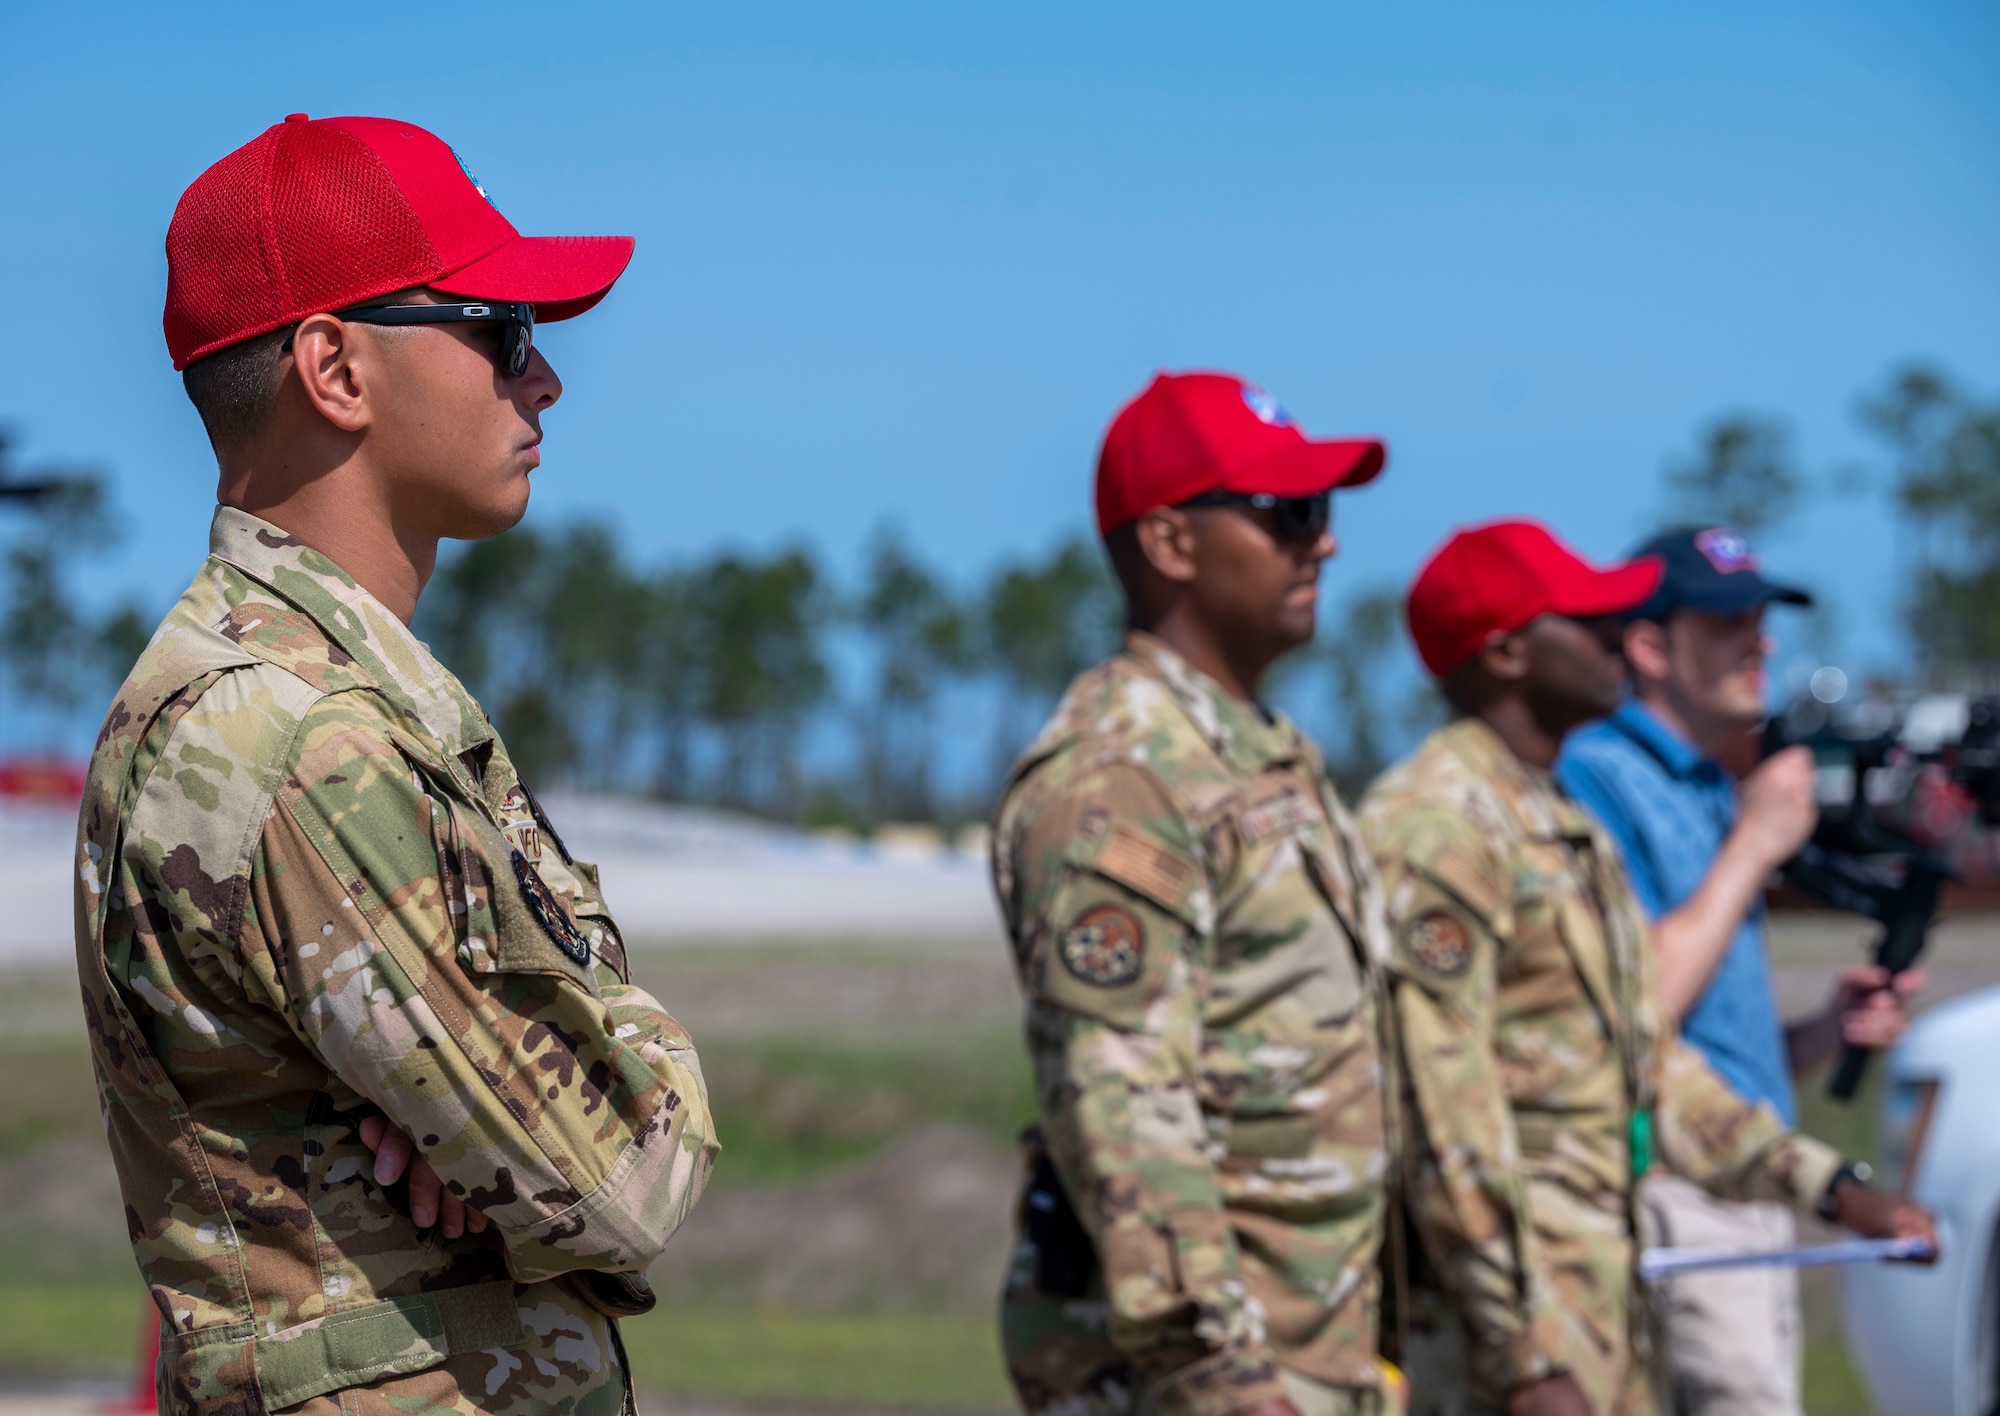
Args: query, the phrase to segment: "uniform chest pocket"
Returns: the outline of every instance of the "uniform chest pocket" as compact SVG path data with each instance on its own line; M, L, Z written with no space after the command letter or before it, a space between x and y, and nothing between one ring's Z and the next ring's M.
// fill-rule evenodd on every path
M1354 944L1316 876L1312 842L1304 832L1287 835L1258 850L1239 898L1229 903L1217 930L1209 1013L1210 1022L1223 1025L1238 1021L1281 998L1320 1024L1349 1018L1362 1003L1365 983Z
M432 796L431 807L440 856L441 875L457 936L457 952L461 965L474 974L539 973L566 976L596 995L599 991L591 967L593 954L589 929L503 832L473 807Z
M1516 1010L1533 1015L1581 1010L1589 1018L1588 1031L1600 1040L1608 1035L1608 1019L1616 1005L1612 990L1614 963L1602 918L1571 876L1551 871L1539 874L1531 890L1514 898L1515 937L1504 963L1503 979Z

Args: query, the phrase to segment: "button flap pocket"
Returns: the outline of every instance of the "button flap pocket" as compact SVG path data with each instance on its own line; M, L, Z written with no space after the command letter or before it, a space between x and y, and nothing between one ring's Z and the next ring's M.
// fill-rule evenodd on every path
M1322 1118L1311 1113L1231 1118L1227 1143L1229 1156L1255 1159L1303 1159L1311 1155L1322 1127Z

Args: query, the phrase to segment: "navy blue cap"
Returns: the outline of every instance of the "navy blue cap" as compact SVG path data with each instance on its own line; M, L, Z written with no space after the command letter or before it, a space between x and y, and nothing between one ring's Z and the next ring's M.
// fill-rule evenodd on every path
M1662 620L1675 609L1688 608L1724 615L1741 613L1774 602L1810 606L1814 598L1804 590L1765 579L1755 552L1743 534L1724 526L1675 530L1654 537L1632 553L1632 558L1657 556L1665 568L1654 595L1626 616L1630 619Z

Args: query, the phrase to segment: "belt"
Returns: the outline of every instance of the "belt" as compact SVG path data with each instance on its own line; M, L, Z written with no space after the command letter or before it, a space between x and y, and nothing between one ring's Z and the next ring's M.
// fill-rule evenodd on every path
M526 1341L512 1280L501 1280L368 1303L274 1333L257 1334L254 1321L243 1321L195 1331L165 1333L163 1361L230 1365L248 1346L264 1408L281 1409L317 1396L390 1375L415 1373L443 1363L451 1354L520 1346Z

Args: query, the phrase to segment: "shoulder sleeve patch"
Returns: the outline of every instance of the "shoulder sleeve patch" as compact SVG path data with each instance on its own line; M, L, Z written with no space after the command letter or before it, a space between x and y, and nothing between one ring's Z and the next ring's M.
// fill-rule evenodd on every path
M1444 910L1431 910L1415 917L1405 924L1402 931L1403 950L1412 961L1431 973L1446 978L1456 978L1464 974L1470 965L1472 948L1470 934L1464 922L1451 912Z
M535 869L517 848L510 852L513 872L525 902L538 924L563 953L578 965L587 966L590 962L590 948L566 910Z
M1144 965L1145 929L1135 912L1115 905L1098 904L1083 911L1057 935L1057 951L1065 967L1081 981L1102 988L1117 988L1138 978Z
M1147 834L1119 824L1108 830L1091 863L1098 871L1173 910L1180 908L1198 872L1193 862L1172 851Z

